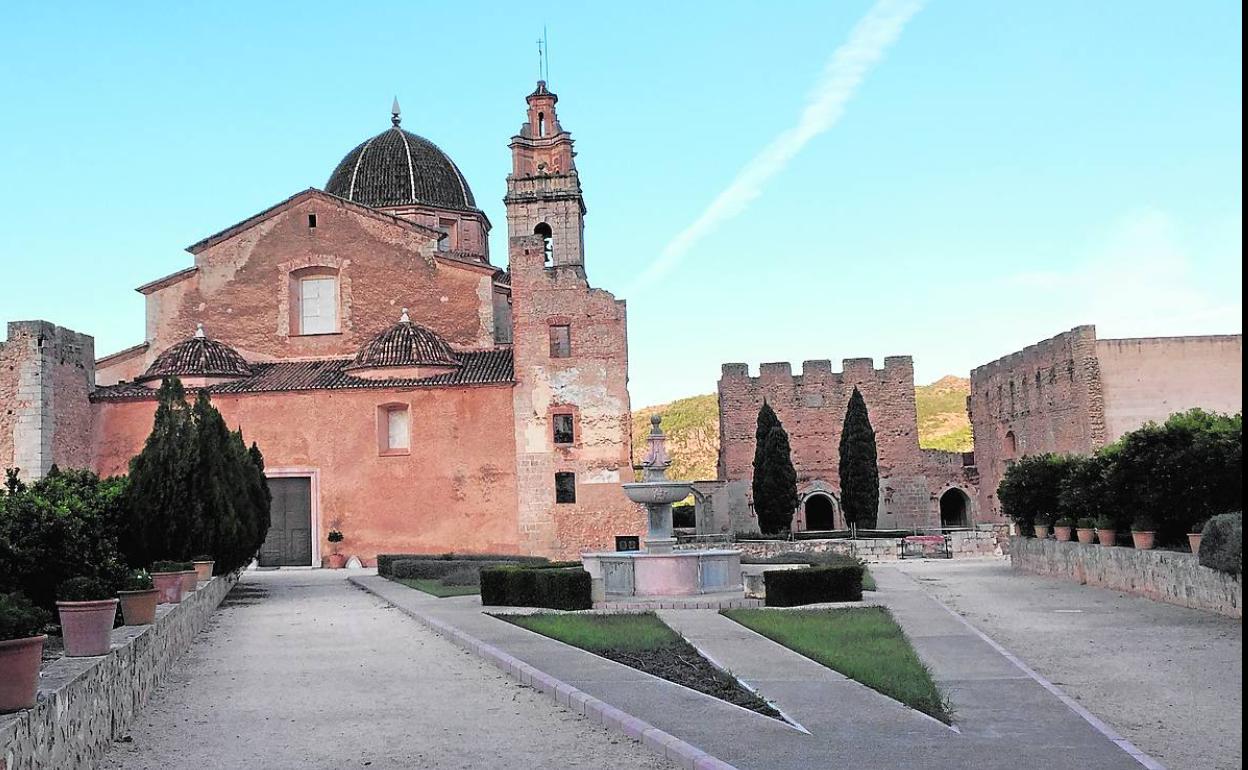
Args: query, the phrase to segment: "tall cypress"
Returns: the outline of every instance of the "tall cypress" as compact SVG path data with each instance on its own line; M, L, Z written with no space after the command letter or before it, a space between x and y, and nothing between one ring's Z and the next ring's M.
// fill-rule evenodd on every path
M773 534L789 528L798 502L796 484L796 472L792 462L789 438L780 421L770 406L765 401L759 412L756 433L756 447L753 471L752 488L755 513L758 519L760 530L766 534Z
M877 446L866 403L856 386L851 395L844 420L839 449L839 470L841 489L841 501L846 521L862 528L871 529L876 527L879 502L879 478Z
M177 377L163 381L157 395L158 401L151 431L142 450L130 462L130 481L125 497L123 528L124 534L119 543L130 566L146 566L155 560L181 557L182 544L191 539L197 513L193 510L191 485L193 452L188 451L194 432L183 388Z

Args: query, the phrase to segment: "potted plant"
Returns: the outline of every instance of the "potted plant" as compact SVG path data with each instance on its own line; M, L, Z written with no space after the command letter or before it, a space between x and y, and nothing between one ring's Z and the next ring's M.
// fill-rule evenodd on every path
M197 574L197 582L209 582L212 578L215 562L212 556L208 555L202 555L193 557L192 562L193 568Z
M1049 533L1051 518L1048 514L1037 514L1033 521L1034 536L1038 539L1047 539Z
M1190 550L1193 555L1198 555L1199 551L1204 527L1207 521L1206 519L1201 519L1192 525L1187 536L1188 538Z
M1117 524L1113 517L1107 514L1101 514L1096 520L1097 538L1101 545L1106 546L1112 546L1116 545L1117 531Z
M155 588L152 577L146 570L137 569L130 572L118 593L125 625L147 625L154 622L160 591Z
M338 552L339 544L343 541L344 537L341 531L337 529L331 529L327 535L327 540L331 545L331 553L328 558L329 567L332 569L342 569L345 565L347 560L346 556Z
M178 603L182 601L183 595L183 587L182 572L187 565L182 562L164 560L155 562L151 565L150 572L154 585L160 593L159 603Z
M33 605L20 593L0 594L0 714L33 707L36 700L39 667L46 638L43 629L50 619L50 613Z
M1073 524L1072 520L1064 516L1058 518L1054 523L1054 533L1057 540L1061 542L1069 542L1072 538Z
M1141 514L1132 522L1131 533L1134 547L1139 550L1150 550L1154 548L1157 525L1153 517L1146 514Z
M1078 541L1083 544L1093 544L1095 540L1096 528L1096 521L1094 518L1087 517L1076 520L1076 534Z
M180 573L182 582L183 599L198 589L198 574L192 562L182 562L183 568Z
M93 577L75 577L65 581L58 587L56 603L61 624L65 653L69 657L101 656L108 653L111 642L110 638L116 615L119 601L112 590L102 581Z

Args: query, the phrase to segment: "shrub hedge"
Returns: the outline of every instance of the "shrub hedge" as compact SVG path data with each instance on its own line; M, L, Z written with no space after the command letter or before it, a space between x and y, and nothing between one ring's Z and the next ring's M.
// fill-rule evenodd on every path
M378 574L384 577L392 577L392 565L399 560L428 561L491 562L502 562L540 565L549 563L547 559L542 557L499 554L457 554L453 553L433 554L410 553L406 554L379 554L376 558Z
M53 618L49 612L34 605L21 593L0 593L0 641L28 638L42 634L44 628Z
M863 566L856 561L852 564L824 565L804 569L764 571L765 597L766 606L787 607L829 602L858 601L862 600L863 584Z
M579 610L592 608L591 579L588 572L580 568L555 564L542 566L508 565L485 567L480 572L482 604L488 606L504 606L537 607L564 610Z
M1198 557L1200 565L1216 570L1237 575L1242 574L1242 511L1212 517L1204 526Z

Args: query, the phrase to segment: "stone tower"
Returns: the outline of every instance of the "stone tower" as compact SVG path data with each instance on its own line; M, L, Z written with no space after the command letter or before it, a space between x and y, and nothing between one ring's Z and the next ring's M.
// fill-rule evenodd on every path
M507 208L509 236L537 235L543 239L546 265L584 267L583 221L586 210L575 162L572 136L560 126L556 111L558 96L548 90L545 81L538 81L535 91L527 96L527 120L510 142L513 158L513 169L507 180L507 194L504 200Z
M572 139L555 117L555 97L542 81L528 98L528 120L510 143L514 159L505 200L509 231L509 264L513 322L514 400L520 543L528 552L571 556L582 550L609 547L613 536L642 530L643 512L626 498L619 483L632 480L625 303L606 291L590 286L584 270L582 227L584 210L579 179L573 163Z

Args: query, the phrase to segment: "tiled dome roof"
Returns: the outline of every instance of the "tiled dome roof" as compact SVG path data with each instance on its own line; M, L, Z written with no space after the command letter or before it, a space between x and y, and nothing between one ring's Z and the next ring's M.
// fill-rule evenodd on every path
M452 160L434 144L424 138L400 129L397 101L393 113L393 127L362 143L349 152L338 165L327 182L325 190L334 195L374 208L410 205L420 205L457 210L476 210L474 197L464 177Z
M354 370L387 367L456 367L460 365L459 359L445 340L431 330L411 322L405 308L399 323L380 333L362 347L348 370Z
M251 376L253 371L244 358L230 346L220 341L206 337L201 324L193 337L174 344L158 356L139 380L152 380L170 376L239 377Z

